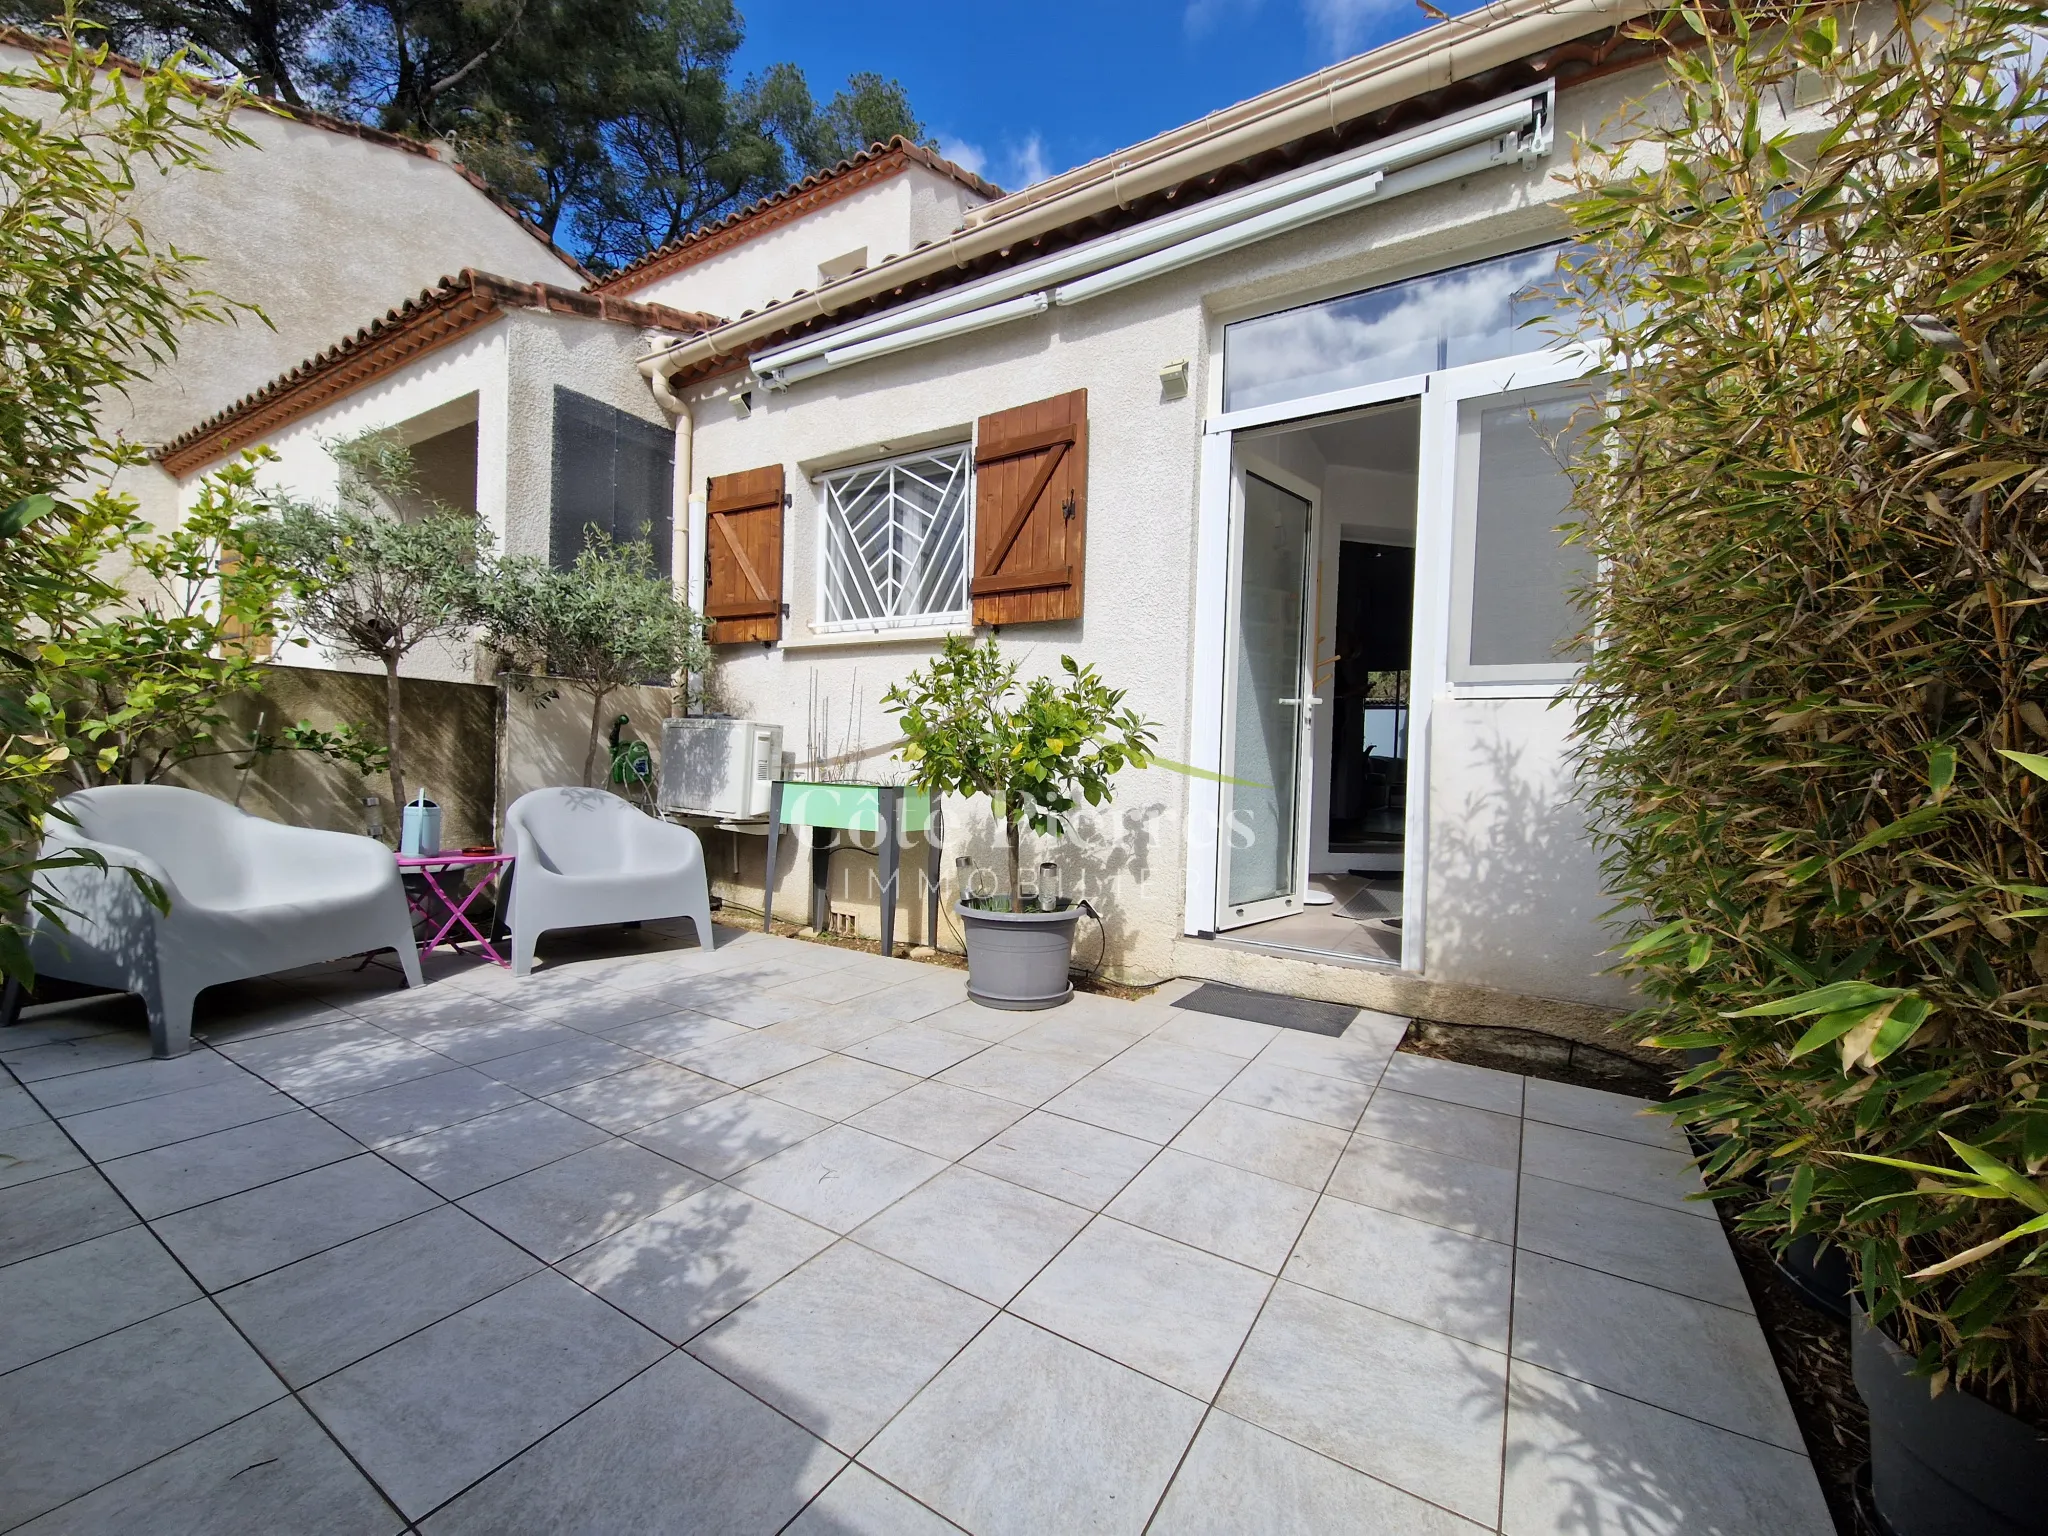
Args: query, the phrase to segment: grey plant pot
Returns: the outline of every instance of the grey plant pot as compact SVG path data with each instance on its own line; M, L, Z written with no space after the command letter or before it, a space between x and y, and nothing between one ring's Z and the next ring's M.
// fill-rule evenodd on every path
M963 923L968 959L968 990L970 998L981 1005L1006 1010L1038 1010L1063 1005L1072 997L1069 968L1079 908L1052 913L987 911L956 902L955 911Z

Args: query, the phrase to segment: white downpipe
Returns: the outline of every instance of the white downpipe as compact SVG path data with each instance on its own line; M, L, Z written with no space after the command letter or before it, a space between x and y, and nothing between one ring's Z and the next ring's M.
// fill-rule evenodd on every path
M692 611L701 615L704 601L703 541L706 535L705 499L691 494L694 472L694 420L690 401L673 393L667 376L642 364L642 371L657 402L674 418L674 456L671 501L672 536L671 577L675 590L682 593ZM694 676L685 680L685 697L696 691Z
M1537 158L1550 150L1555 84L1549 83L1473 109L1338 160L1163 219L835 332L760 355L753 360L754 375L771 390L866 359L1042 312L1049 290L1054 303L1071 304L1346 211L1363 203L1420 189L1513 159Z

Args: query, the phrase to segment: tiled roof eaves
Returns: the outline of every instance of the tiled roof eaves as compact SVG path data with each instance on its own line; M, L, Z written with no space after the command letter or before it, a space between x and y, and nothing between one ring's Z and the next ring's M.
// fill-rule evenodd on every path
M717 317L537 283L519 283L467 268L412 299L159 448L155 457L165 470L179 478L265 438L280 428L471 332L508 309L540 311L679 333L699 333L718 323Z
M483 178L446 154L439 145L356 122L313 108L293 105L272 97L259 97L256 109L271 111L281 117L330 132L421 157L442 164L484 195L493 206L589 284L596 276L521 211L493 189ZM12 25L0 25L0 43L38 52L56 52L63 48L62 41ZM146 65L109 51L103 66L136 79L146 73ZM219 95L223 90L214 82L194 76L193 85L208 94Z
M914 162L960 183L986 199L1003 196L1001 188L930 150L900 137L868 148L830 168L815 172L789 187L749 205L661 247L592 286L594 293L637 289L732 248L904 170Z

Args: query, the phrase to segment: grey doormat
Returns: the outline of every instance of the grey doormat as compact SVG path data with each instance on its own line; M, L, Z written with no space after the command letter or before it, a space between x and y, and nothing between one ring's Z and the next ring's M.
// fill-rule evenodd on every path
M1204 983L1191 993L1174 1001L1170 1006L1331 1036L1340 1036L1358 1011L1355 1007L1233 987L1217 983Z

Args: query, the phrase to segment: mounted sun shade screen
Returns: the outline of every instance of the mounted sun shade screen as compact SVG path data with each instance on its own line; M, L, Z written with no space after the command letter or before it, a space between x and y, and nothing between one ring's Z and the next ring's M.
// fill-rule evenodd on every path
M616 543L635 545L648 553L652 570L665 575L672 570L674 440L672 430L557 385L554 391L550 563L560 570L570 568L586 546L593 527Z

